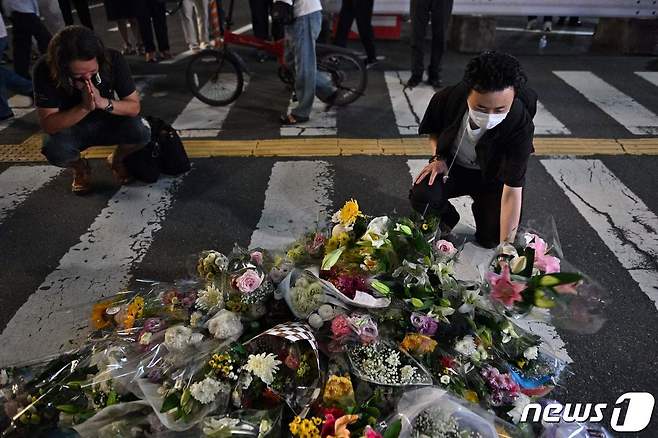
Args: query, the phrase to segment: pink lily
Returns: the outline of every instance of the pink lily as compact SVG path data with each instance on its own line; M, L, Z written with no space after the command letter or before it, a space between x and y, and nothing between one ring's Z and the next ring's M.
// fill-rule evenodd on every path
M493 272L487 273L486 278L491 286L491 297L500 302L507 307L511 307L516 302L522 300L521 292L527 288L526 284L521 282L513 282L511 279L510 269L508 264L502 264L502 271L500 275Z
M553 256L547 255L548 247L547 243L537 235L529 234L527 239L532 239L532 241L526 245L535 250L534 266L545 274L555 273L560 272L560 259Z

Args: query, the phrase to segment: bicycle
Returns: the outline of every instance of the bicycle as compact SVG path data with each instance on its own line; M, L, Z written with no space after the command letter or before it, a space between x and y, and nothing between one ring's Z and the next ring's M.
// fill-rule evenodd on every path
M224 20L218 47L204 50L190 57L186 70L186 84L194 96L204 103L214 106L223 106L232 103L242 94L244 87L244 72L250 72L239 54L230 48L231 45L244 46L263 51L276 57L278 64L278 75L282 82L294 89L294 74L286 62L284 40L272 41L265 40L249 35L236 34L231 32L234 0L230 0L228 13ZM328 74L339 93L333 100L332 105L342 106L352 103L362 96L367 86L367 70L363 60L358 57L354 51L340 47L323 44L316 44L317 65L318 71ZM220 20L223 14L219 12Z

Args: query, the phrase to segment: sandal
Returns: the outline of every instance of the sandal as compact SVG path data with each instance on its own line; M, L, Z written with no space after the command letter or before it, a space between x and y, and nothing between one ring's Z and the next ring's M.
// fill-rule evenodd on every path
M71 189L72 193L78 195L83 195L89 193L91 190L91 170L88 161L84 159L80 159L80 167L73 167L74 177L72 182Z
M309 117L303 117L295 116L292 114L285 114L280 117L280 121L282 125L295 125L300 123L304 123L308 121L309 121Z
M106 160L109 167L115 179L120 185L124 185L128 184L134 180L123 163L121 162L115 162L114 153L111 153Z

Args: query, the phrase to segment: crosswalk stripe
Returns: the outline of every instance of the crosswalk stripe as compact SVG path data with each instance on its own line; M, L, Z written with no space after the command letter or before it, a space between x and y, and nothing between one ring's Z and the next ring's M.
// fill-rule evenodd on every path
M0 121L0 132L4 130L10 126L14 121L24 117L32 112L36 109L32 106L27 106L29 99L25 97L16 95L8 98L8 103L14 114L14 118L4 121Z
M456 209L460 216L460 220L454 230L455 234L466 235L473 235L475 232L475 223L471 207L473 202L471 196L463 196L449 200ZM419 159L411 159L406 161L409 168L412 183L420 172L427 164L427 160ZM436 179L435 184L440 183Z
M281 126L280 133L281 137L304 136L333 136L337 135L337 114L335 106L326 111L326 104L316 98L313 103L309 117L309 121L303 123L299 123L295 125ZM296 103L291 100L288 107L288 114L292 109L296 107Z
M653 135L658 134L658 116L636 101L616 88L607 83L589 71L554 71L554 74L575 89L591 102L626 128L630 132L637 135Z
M553 352L561 359L569 363L573 362L566 349L565 343L559 335L556 329L550 322L550 315L546 312L539 310L535 310L522 318L515 319L514 322L522 328L536 335L540 336L551 352ZM460 216L460 221L453 231L456 235L473 235L475 232L475 222L471 208L473 202L471 196L463 196L449 200L457 210ZM412 182L428 162L425 160L411 159L407 161Z
M60 173L63 169L52 166L12 166L0 174L0 223L17 207L28 198L30 194L38 190Z
M93 302L106 296L112 295L128 286L131 268L142 260L173 201L173 195L183 177L175 178L162 178L156 183L146 186L127 186L122 188L111 198L83 236L61 259L57 268L50 273L38 289L16 313L0 336L0 363L11 363L28 361L44 357L71 348L88 333L88 316Z
M535 127L535 135L570 135L571 133L568 128L546 109L544 105L539 101L537 101L537 111L533 120Z
M646 295L658 306L658 217L621 181L599 160L546 159L541 162L572 203L613 253Z
M190 101L182 112L178 116L172 125L179 133L180 137L184 138L217 137L235 102L225 106L211 106L202 102L194 96ZM243 87L246 89L248 85L246 78ZM227 74L227 80L234 77ZM207 84L204 86L211 86Z
M422 84L413 88L404 88L411 74L410 72L400 71L385 71L385 77L392 108L394 113L399 134L402 135L414 135L418 134L418 127L430 101L435 92L433 88Z
M264 205L259 222L251 237L250 248L259 247L267 249L281 249L293 242L304 232L316 229L319 221L324 221L329 214L332 204L330 196L333 186L333 172L328 162L323 161L280 161L275 163L272 169L265 195Z
M645 72L635 72L635 74L641 77L647 81L652 83L653 85L658 86L658 72L654 71L650 71Z

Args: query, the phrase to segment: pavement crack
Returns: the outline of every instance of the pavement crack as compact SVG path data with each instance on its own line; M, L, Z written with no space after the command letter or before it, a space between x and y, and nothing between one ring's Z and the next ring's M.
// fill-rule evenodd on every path
M588 202L569 185L565 180L563 175L560 175L560 180L567 191L571 193L594 212L604 217L613 231L617 238L621 241L623 245L627 245L633 248L637 253L642 255L644 260L645 269L651 269L658 272L658 259L648 251L641 248L632 240L628 238L624 230L615 224L609 213L599 210L595 206ZM641 267L637 267L632 269L637 269ZM628 266L627 269L631 269Z
M421 121L412 104L411 101L410 97L407 92L407 88L403 83L402 79L398 71L397 76L403 86L403 94L408 105L409 109L415 120L418 125L420 125L420 121Z

